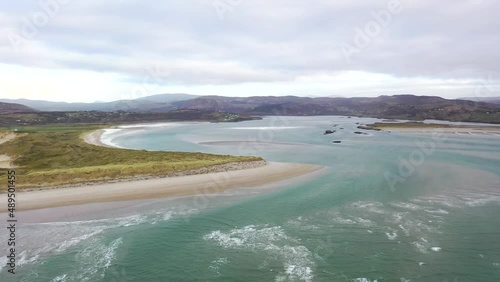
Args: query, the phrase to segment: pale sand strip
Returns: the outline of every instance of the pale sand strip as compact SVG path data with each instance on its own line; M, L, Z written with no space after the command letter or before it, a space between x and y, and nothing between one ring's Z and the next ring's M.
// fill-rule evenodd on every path
M17 201L16 210L20 211L90 203L121 201L140 199L146 199L177 196L196 195L201 194L220 193L229 189L240 188L250 188L278 182L321 170L321 166L302 164L272 162L267 165L256 168L207 174L166 178L143 180L137 180L126 182L92 185L74 188L51 189L42 191L18 192L16 196ZM0 212L6 212L6 205L0 205ZM7 196L3 193L2 198Z
M4 154L0 155L0 168L8 169L11 168L15 168L15 166L11 164L12 159L7 155ZM0 144L6 143L7 142L15 138L16 136L16 134L8 132L6 133L1 133L0 131Z
M6 143L7 142L15 138L17 134L9 132L5 133L1 133L0 131L0 144Z
M0 168L7 169L13 168L17 167L13 165L11 161L12 161L10 157L7 155L0 155Z
M83 139L86 143L98 146L109 147L113 147L103 143L101 140L102 136L105 131L106 130L100 129L102 130L96 130L86 134L83 137Z

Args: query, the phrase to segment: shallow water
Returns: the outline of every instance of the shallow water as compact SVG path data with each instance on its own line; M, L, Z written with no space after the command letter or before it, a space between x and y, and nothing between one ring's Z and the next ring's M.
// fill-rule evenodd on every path
M500 136L490 135L467 136L453 133L439 134L431 132L371 132L367 135L356 135L356 122L369 123L374 119L335 117L273 117L258 121L214 124L198 123L168 125L123 131L114 131L104 136L106 141L123 147L156 150L197 151L226 154L261 156L271 161L311 163L327 166L327 171L311 179L290 182L284 185L252 190L235 190L222 194L117 204L93 213L76 207L72 213L69 209L53 209L46 212L60 218L46 224L28 221L33 214L25 213L25 222L19 230L19 267L17 276L8 275L4 268L0 274L0 281L369 281L500 281ZM338 130L333 135L322 135L326 129ZM210 190L218 184L206 183ZM5 258L2 247L0 262ZM332 144L335 139L342 144Z

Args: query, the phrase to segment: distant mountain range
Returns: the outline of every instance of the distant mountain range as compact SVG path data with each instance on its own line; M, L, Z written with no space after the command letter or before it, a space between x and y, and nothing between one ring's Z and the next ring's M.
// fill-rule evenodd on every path
M184 94L161 94L133 100L125 100L106 103L57 103L44 101L12 100L42 111L103 111L114 112L118 111L163 113L183 109L191 109L205 111L216 111L246 115L293 115L298 116L321 115L338 115L417 120L432 119L454 121L500 123L500 104L482 102L474 102L462 99L452 100L431 96L400 95L388 96L382 96L374 98L314 98L290 96L243 97L199 96Z
M500 97L466 97L460 99L467 100L482 102L497 104L500 104Z
M110 102L81 103L54 102L42 100L16 99L0 99L0 102L9 103L15 103L20 104L42 111L120 111L118 110L127 111L134 111L136 112L151 111L157 108L161 108L171 110L175 107L169 107L172 102L184 100L193 99L200 96L185 94L161 94L130 100L122 100Z
M382 96L374 98L310 98L290 96L282 97L253 97L243 98L212 96L205 96L185 101L171 103L181 109L217 110L244 114L257 115L338 115L417 120L431 119L455 121L500 123L500 105L481 102L473 102L465 100L450 100L439 97L407 95L396 95L392 96Z

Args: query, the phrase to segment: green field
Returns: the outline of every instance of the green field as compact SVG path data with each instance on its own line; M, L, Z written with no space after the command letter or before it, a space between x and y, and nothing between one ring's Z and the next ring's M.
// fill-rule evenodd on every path
M132 150L101 147L88 144L83 141L82 135L90 131L100 129L104 126L84 125L73 125L71 126L53 126L19 127L16 138L0 145L0 155L5 154L13 158L16 166L17 180L17 187L23 188L30 187L48 187L61 185L108 181L120 179L126 179L144 176L163 176L173 173L233 162L239 162L263 160L257 157L243 157L197 153L173 152L159 152L140 150ZM0 128L0 132L7 130ZM4 173L7 169L2 169Z

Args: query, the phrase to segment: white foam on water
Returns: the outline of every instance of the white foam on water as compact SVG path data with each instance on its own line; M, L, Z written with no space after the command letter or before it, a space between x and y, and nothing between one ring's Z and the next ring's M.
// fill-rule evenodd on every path
M432 208L428 208L430 209L424 209L425 212L433 214L441 215L445 215L449 214L449 212L443 209L435 208L436 209Z
M326 213L319 213L310 220L316 222L318 217L326 217L326 222L331 223L346 225L358 225L364 227L372 227L377 225L371 220L360 217L355 216L351 216L352 213L346 212L341 212L335 209L329 211Z
M58 276L54 278L51 282L64 282L68 280L66 280L67 274L63 274L63 275Z
M361 225L365 227L371 227L376 225L372 220L366 219L359 217L353 219L355 220L355 221Z
M313 271L315 264L313 260L313 254L304 246L300 244L299 240L289 237L280 226L271 226L266 225L262 226L249 225L244 227L235 229L225 232L217 230L205 235L203 239L209 241L213 241L219 246L225 249L235 249L256 252L261 252L267 254L269 259L278 258L283 264L283 272L276 275L276 281L312 281L314 276Z
M384 205L384 204L380 202L368 201L359 201L350 205L350 207L363 210L372 213L380 214L384 214L387 212L383 209Z
M406 209L414 211L422 210L425 208L419 205L407 202L395 202L390 204L391 206L399 208Z
M395 203L391 203L391 206L412 211L424 211L428 213L434 214L443 215L449 214L449 212L443 209L420 205L414 203L408 202L393 202ZM414 200L413 202L419 202Z
M357 222L351 219L339 217L335 217L331 219L334 223L342 224L346 224L351 225L358 223Z
M288 281L313 281L313 276L314 278L312 267L314 263L311 258L311 254L307 248L303 246L284 246L284 248L280 250L281 255L285 258L284 269L285 267L285 273L284 277L286 277Z
M300 216L295 219L291 219L286 222L287 225L292 226L295 228L298 228L304 230L319 230L322 228L319 226L314 224L310 224L309 222L309 218L304 218L301 216Z
M480 207L493 203L500 202L500 197L498 196L489 195L488 197L480 198L472 198L474 197L468 198L464 197L462 198L464 201L466 206L471 207Z
M92 240L85 249L78 252L75 257L75 261L77 264L77 269L72 273L68 274L65 281L95 281L104 278L105 272L112 262L115 257L116 251L122 243L122 239L121 237L106 245L96 239Z
M500 268L500 263L493 263L494 268L495 267Z
M412 245L414 245L419 252L422 253L427 254L428 252L428 248L424 243L420 242L413 242Z
M2 255L0 258L0 274L5 266L6 268L6 265L8 261L7 257L5 256L7 255Z
M379 280L371 280L367 278L357 278L352 280L355 282L376 282Z
M396 239L398 236L397 232L390 233L386 232L385 234L390 241L391 239L391 241Z
M105 230L105 228L101 228L101 229L96 230L93 232L76 237L72 238L62 242L59 247L54 251L58 252L61 252L71 247L76 245L82 241L83 241L96 235L99 234Z
M212 271L216 273L217 275L221 275L220 272L220 267L229 263L229 261L227 257L221 257L213 261L212 262L209 266L208 268Z
M165 210L150 214L134 215L118 218L65 222L59 222L28 224L23 225L24 233L25 234L19 244L19 249L23 250L18 261L19 266L37 263L41 257L45 257L48 254L55 254L63 252L82 243L95 238L107 230L118 228L128 227L143 224L154 224L158 222L166 221L178 216L190 215L198 210L191 209L189 210ZM6 256L7 254L0 250L0 273L6 265L7 261Z
M437 252L441 251L441 248L439 247L432 247L431 250L435 252Z
M39 257L39 255L31 256L33 257L28 257L28 253L26 251L22 251L17 261L17 266L21 266L27 264L35 262Z
M410 236L410 230L402 225L401 223L399 226L398 224L398 228L400 228L407 237Z
M122 129L104 129L104 131L101 136L100 139L101 142L106 145L118 148L125 148L121 146L120 146L113 142L114 139L118 137L120 137L126 135L125 131Z
M397 224L397 227L408 237L412 235L417 236L421 236L430 233L442 233L435 225L441 221L437 221L432 225L429 224L435 222L427 219L427 215L423 214L417 215L419 214L406 213L404 214L394 214L392 223ZM423 217L423 220L416 218L418 216Z

